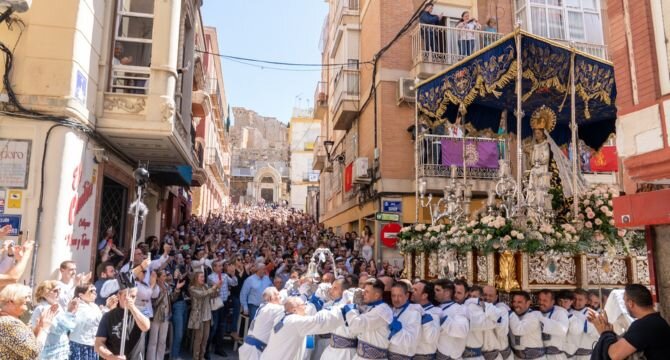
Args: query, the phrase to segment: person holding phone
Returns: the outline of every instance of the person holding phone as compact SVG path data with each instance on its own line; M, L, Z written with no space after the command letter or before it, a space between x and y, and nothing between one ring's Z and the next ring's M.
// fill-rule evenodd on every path
M481 30L481 25L476 18L471 18L469 11L464 11L461 16L461 20L457 23L456 27L461 30L459 36L459 54L465 56L469 56L474 52L475 48L475 35L474 31Z

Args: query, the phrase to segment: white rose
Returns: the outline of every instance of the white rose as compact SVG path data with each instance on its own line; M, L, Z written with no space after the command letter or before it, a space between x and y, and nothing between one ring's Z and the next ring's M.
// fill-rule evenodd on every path
M612 219L610 219L608 223L613 226L615 225L615 221Z
M517 237L520 240L524 240L525 238L525 237L523 233L519 233L518 232Z
M519 234L518 233L516 230L512 230L511 232L511 236L514 237L515 237Z
M602 225L602 220L598 219L595 219L594 221L595 225L599 225L598 226Z
M490 234L486 236L487 241L488 240L491 240L492 239L492 235Z

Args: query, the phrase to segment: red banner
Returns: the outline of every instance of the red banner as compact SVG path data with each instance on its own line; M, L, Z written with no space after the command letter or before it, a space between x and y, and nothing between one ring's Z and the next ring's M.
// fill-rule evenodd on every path
M618 158L616 148L615 146L603 146L598 152L594 152L590 160L590 167L591 171L596 172L614 172L618 171Z
M345 168L344 177L344 188L345 192L349 192L352 190L353 186L353 162L352 162Z

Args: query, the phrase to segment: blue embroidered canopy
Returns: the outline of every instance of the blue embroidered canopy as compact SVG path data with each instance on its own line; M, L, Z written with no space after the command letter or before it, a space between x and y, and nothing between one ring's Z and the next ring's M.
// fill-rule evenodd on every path
M420 84L417 90L418 107L430 126L434 127L447 121L454 122L458 113L465 114L465 123L469 123L477 130L491 129L495 133L499 129L502 110L508 110L506 129L516 132L516 100L517 64L516 37L511 34L479 52L450 67L442 73ZM522 70L522 106L524 114L521 133L524 138L531 135L530 118L534 111L544 105L552 109L557 114L557 123L550 136L560 145L570 142L571 103L570 92L570 64L573 51L569 48L548 40L520 31ZM615 131L616 109L615 104L616 88L612 63L575 51L574 55L576 106L576 119L579 131L578 136L589 146L597 150Z

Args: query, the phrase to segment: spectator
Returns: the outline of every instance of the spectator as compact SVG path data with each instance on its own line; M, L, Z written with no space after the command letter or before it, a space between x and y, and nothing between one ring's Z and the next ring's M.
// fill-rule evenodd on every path
M76 263L72 261L65 261L60 264L59 270L61 278L57 284L60 290L58 300L58 302L62 308L67 307L69 302L74 298L74 287L80 285L88 283L91 281L91 273L85 274L81 273L77 275L77 270Z
M463 29L459 35L459 51L460 55L467 56L471 55L475 48L475 30L481 30L481 26L477 19L470 17L470 11L463 11L462 15L460 20L456 26L459 29Z
M74 293L74 299L80 303L75 315L75 325L70 334L70 360L97 360L98 356L95 352L95 336L103 313L95 302L97 295L96 287L93 285L80 285L75 288ZM110 298L107 305L111 310L115 307L117 303L116 297Z
M50 280L46 280L39 285L35 292L35 297L38 303L32 314L30 321L30 325L33 329L37 329L40 325L41 314L46 311L53 311L55 314L52 325L49 329L48 334L39 358L56 360L61 359L68 359L70 350L69 343L68 334L75 326L75 316L78 306L78 301L72 299L68 304L66 314L59 305L59 294L62 290L57 281Z
M0 292L0 353L4 357L12 359L30 360L38 358L40 352L50 330L53 319L56 314L56 310L49 307L38 317L37 326L32 329L19 319L28 309L28 304L31 298L31 289L27 286L19 284L8 284Z
M216 344L215 353L221 356L227 356L221 347L222 336L217 337L218 332L224 333L225 316L229 312L230 308L225 306L228 300L230 292L230 286L237 286L237 277L235 276L234 269L223 263L223 261L216 261L214 264L213 273L208 276L208 283L211 287L221 283L219 295L224 306L212 312L212 326L208 342L211 344Z
M171 303L170 299L172 294L168 278L172 276L164 270L156 270L156 284L159 294L153 301L152 305L154 310L154 315L152 320L147 351L147 360L160 360L164 359L166 348L166 343L169 325L169 321L171 314ZM181 281L177 286L183 286L185 282Z
M172 315L173 335L171 345L171 358L179 358L181 352L181 348L188 316L187 309L186 295L184 293L184 289L187 289L188 277L178 269L174 272L174 290L171 298L172 304Z
M215 283L213 287L209 288L205 281L205 276L203 272L197 271L193 275L189 291L192 298L190 316L188 322L188 328L194 330L192 347L193 349L193 360L203 360L207 350L207 346L212 317L210 299L219 295L219 291L222 285L222 282Z
M8 243L6 240L3 245L3 249L7 249L5 255L8 259L8 265L9 269L0 273L0 289L7 285L15 283L22 277L32 256L32 254L34 247L34 242L29 240L23 245L15 245L11 239ZM5 236L2 234L8 234L11 229L11 225L5 225L0 232L0 238Z
M255 314L262 301L262 294L265 289L273 285L267 274L264 262L257 262L255 269L255 273L247 278L244 283L240 295L240 300L243 311L244 314L249 316L250 321L254 319Z
M97 268L98 279L96 280L94 284L96 291L96 296L95 303L100 306L105 305L107 299L101 296L101 291L104 284L109 280L113 280L116 276L116 270L113 264L109 262L102 262Z
M645 286L638 284L626 285L624 296L625 307L629 315L636 319L621 338L617 339L605 313L601 314L590 310L588 317L601 335L596 349L603 349L602 353L593 352L592 356L593 360L607 359L617 360L624 359L637 352L643 352L646 360L656 360L667 359L670 352L670 326L654 308L651 293Z
M96 351L101 358L108 360L117 360L124 359L119 357L121 350L123 321L124 317L124 309L128 309L128 313L127 338L125 342L124 355L126 359L139 359L143 357L143 353L139 351L137 346L140 341L142 333L148 331L150 327L150 320L139 310L135 304L135 300L137 296L137 289L126 273L122 273L116 278L121 288L118 292L118 306L103 315L97 330L95 344Z

